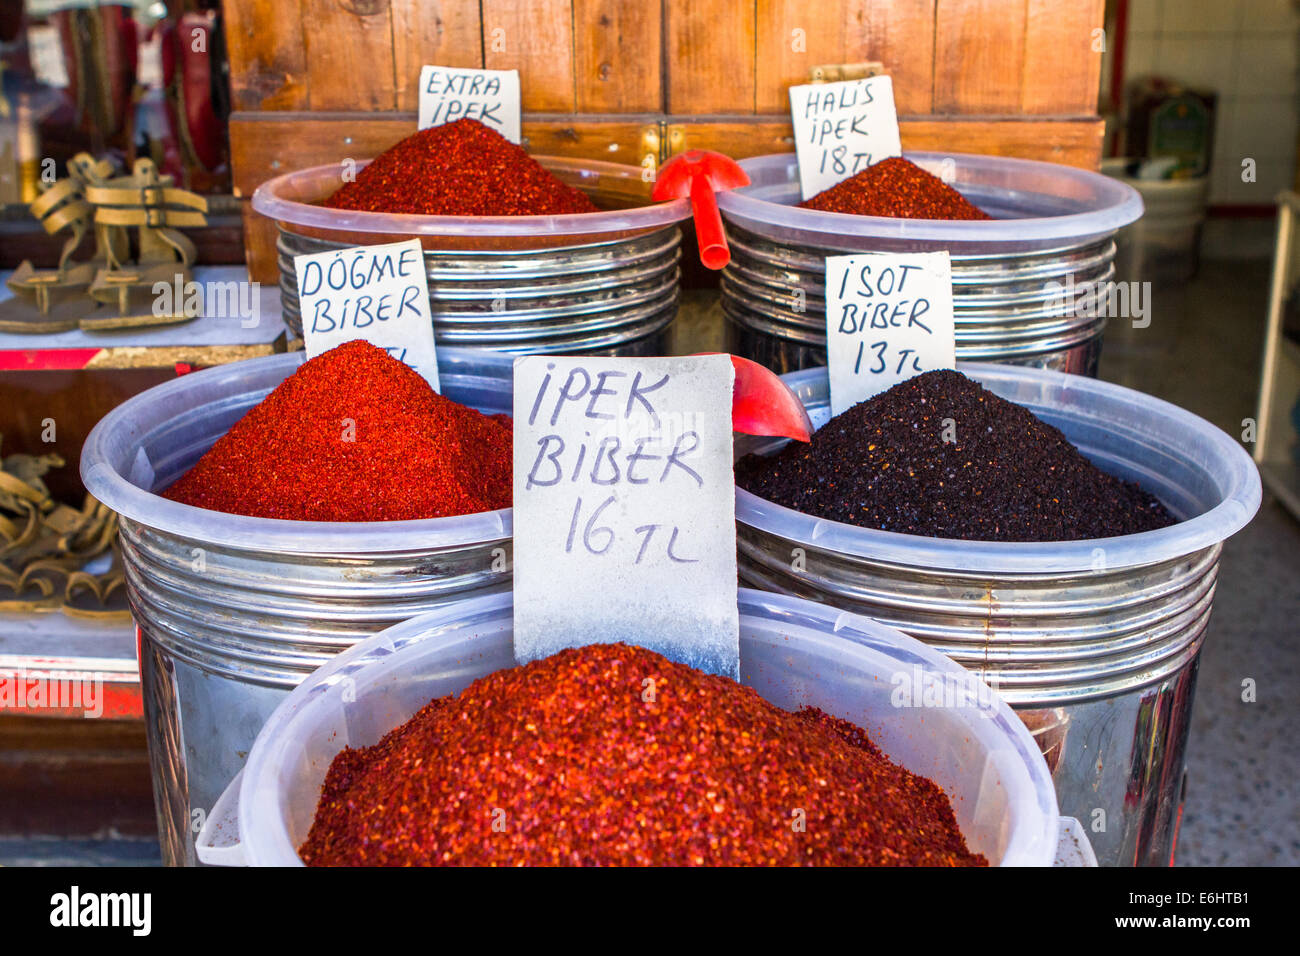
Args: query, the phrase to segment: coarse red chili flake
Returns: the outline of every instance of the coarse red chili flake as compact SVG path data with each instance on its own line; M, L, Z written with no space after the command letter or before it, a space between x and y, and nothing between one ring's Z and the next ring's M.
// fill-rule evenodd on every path
M193 506L239 515L313 521L382 521L454 516L510 507L512 496L512 424L507 416L488 416L437 394L417 372L364 340L352 340L306 362L241 419L187 472L163 493L163 497Z
M988 220L992 218L968 201L955 188L903 157L890 157L872 165L843 181L800 203L801 207L820 211L899 218L945 220Z
M700 672L639 647L607 643L574 649L478 679L456 696L435 699L373 747L339 752L328 771L312 828L299 854L310 865L988 865L965 845L947 797L937 785L894 764L857 727L814 709L785 712L733 680Z
M337 209L408 214L477 216L551 215L599 211L587 194L562 182L518 146L477 120L465 119L421 130L381 154L327 199L323 205Z

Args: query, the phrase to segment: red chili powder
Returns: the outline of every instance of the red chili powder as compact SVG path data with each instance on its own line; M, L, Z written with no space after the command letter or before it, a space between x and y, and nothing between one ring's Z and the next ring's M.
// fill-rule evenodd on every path
M786 712L733 680L703 673L639 647L610 643L574 649L478 679L456 696L435 699L373 747L339 752L328 771L312 828L299 854L308 865L987 865L986 858L967 849L946 796L937 785L890 762L859 728L814 709Z
M214 511L259 517L322 521L381 521L454 516L510 507L512 498L512 424L507 416L488 416L438 395L418 373L370 343L356 339L306 362L237 423L184 475L162 494L168 499Z
M799 207L831 212L899 218L945 220L990 220L989 216L965 199L959 192L919 166L901 157L890 157L870 166L851 177L799 204Z
M337 209L432 215L490 216L544 215L595 212L599 210L585 193L560 181L520 147L475 119L463 119L418 131L380 155L326 200L324 206Z

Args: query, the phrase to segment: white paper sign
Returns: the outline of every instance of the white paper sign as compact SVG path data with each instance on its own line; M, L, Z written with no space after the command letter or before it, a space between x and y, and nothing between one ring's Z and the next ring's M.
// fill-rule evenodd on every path
M789 90L802 197L806 200L885 158L903 155L890 76L881 76L831 83L791 86Z
M949 253L943 252L896 254L884 253L826 258L826 312L828 359L832 415L836 415L902 381L935 369L955 367L955 337Z
M307 358L312 358L345 342L363 338L418 371L436 391L440 389L427 281L420 240L414 239L397 243L361 246L342 250L294 256Z
M426 65L421 69L418 111L418 129L424 129L466 118L477 120L497 131L513 143L521 143L521 100L518 70L490 70Z
M734 374L728 355L671 358L521 357L514 364L514 647L520 663L548 656L562 649L596 643L623 642L643 646L684 664L737 678L739 657L731 413Z

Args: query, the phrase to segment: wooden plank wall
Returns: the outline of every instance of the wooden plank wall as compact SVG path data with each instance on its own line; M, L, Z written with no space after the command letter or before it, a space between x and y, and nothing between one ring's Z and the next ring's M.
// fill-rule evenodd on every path
M1103 130L1096 113L1105 0L544 0L224 0L233 107L231 134L236 194L244 198L271 175L302 166L373 155L413 130L419 68L426 63L520 70L527 144L532 152L592 156L639 165L647 126L667 127L659 159L685 148L715 148L739 157L791 149L787 86L805 81L813 65L878 60L893 77L904 148L999 153L1097 167ZM265 281L274 277L273 227L245 212L246 242L255 273Z
M880 59L895 78L899 114L1092 116L1096 112L1103 0L660 0L480 0L476 3L415 0L225 0L227 38L235 110L415 110L415 79L423 63L521 70L525 111L574 113L781 114L789 107L784 90L818 64Z

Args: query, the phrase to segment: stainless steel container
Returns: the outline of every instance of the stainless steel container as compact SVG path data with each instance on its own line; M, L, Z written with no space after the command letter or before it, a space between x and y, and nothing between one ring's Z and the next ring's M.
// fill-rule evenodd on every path
M95 427L82 452L82 477L89 491L121 514L121 540L131 607L140 632L140 662L146 724L164 862L175 865L195 863L194 838L231 776L240 769L265 718L294 686L324 661L374 632L424 612L469 598L510 588L512 513L506 510L454 518L372 523L299 522L229 515L170 502L151 492L168 486L244 414L301 364L304 353L290 353L217 367L155 387L121 405ZM490 413L511 411L512 358L471 351L443 348L439 353L441 387L447 396Z
M253 208L277 221L281 300L285 321L295 334L302 335L295 255L418 238L423 246L435 335L439 345L523 353L641 355L666 354L671 348L671 326L677 312L681 234L677 223L690 214L687 200L648 206L648 189L639 167L554 157L536 157L560 179L585 190L606 211L571 215L504 217L426 216L333 210L317 204L340 186L344 170L338 164L307 169L270 180L254 193Z
M1036 544L952 541L857 528L787 510L737 489L739 569L742 584L807 598L882 621L936 648L978 674L1014 707L1038 740L1053 774L1062 813L1083 821L1102 865L1153 865L1169 863L1175 837L1198 655L1209 620L1222 542L1253 518L1260 501L1259 475L1242 447L1210 424L1174 406L1121 387L1045 370L978 364L961 369L996 393L1029 409L1062 432L1103 470L1141 483L1183 520L1171 528L1110 539ZM786 376L819 426L829 418L826 371L809 370ZM776 446L766 439L747 449L766 451Z
M825 364L825 257L858 253L947 250L951 254L957 359L1026 365L1096 376L1107 310L1095 308L1097 290L1105 290L1114 278L1115 230L1141 215L1141 200L1133 189L1094 173L1046 163L994 157L909 152L908 158L949 180L996 221L929 221L843 215L799 208L798 168L793 155L772 155L741 161L753 185L719 196L733 255L721 278L730 350L782 372Z

